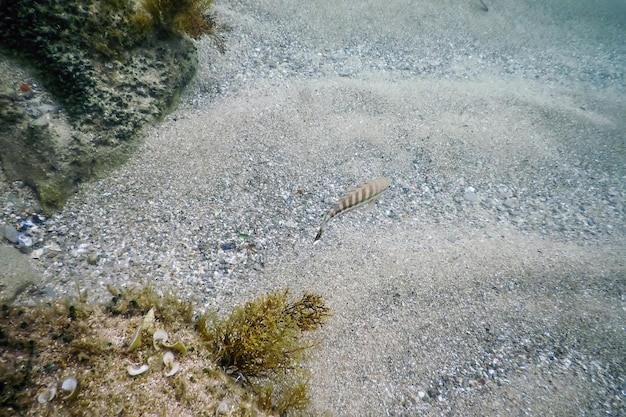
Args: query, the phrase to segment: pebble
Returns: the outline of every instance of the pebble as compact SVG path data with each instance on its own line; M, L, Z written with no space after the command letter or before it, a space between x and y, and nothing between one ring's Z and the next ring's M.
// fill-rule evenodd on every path
M473 202L471 203L477 202L479 198L477 193L476 193L473 191L467 191L467 189L463 195L463 199L469 202Z
M44 127L49 125L51 120L49 115L50 114L46 113L41 116L30 123L30 125L38 127Z
M220 246L221 249L225 251L233 250L236 246L236 244L232 242L228 242L226 243L222 243Z
M24 253L30 253L32 245L33 245L33 241L31 237L24 233L19 233L17 239L17 245L19 250Z
M506 207L510 209L517 208L518 206L517 199L513 198L508 198L504 201L503 205Z
M51 252L62 252L62 249L58 243L52 242L47 247L48 251Z
M87 262L91 265L96 265L98 262L99 258L97 254L90 254L87 259Z
M348 77L353 75L359 72L362 66L362 63L360 59L356 57L349 57L341 68L337 70L337 75L344 77Z
M7 226L3 224L0 224L0 229L2 233L2 235L5 239L14 244L18 244L18 231L14 228L10 226Z
M222 400L217 408L216 413L216 415L224 415L228 414L229 410L229 406L226 400Z

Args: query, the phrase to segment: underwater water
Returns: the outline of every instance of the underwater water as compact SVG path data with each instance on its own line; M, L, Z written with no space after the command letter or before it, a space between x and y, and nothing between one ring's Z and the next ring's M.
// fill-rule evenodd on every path
M387 1L216 1L216 18L230 29L223 33L227 52L221 55L208 37L199 41L200 67L179 108L153 129L130 161L106 178L82 185L64 209L46 222L47 233L65 257L35 260L35 267L43 273L42 294L71 294L75 281L95 299L106 296L105 284L124 286L145 282L172 289L201 308L227 309L276 287L321 293L333 314L321 331L323 341L310 363L312 409L337 416L482 415L626 415L626 266L625 262L626 202L626 2L621 0L539 1L501 0ZM318 243L312 244L326 212L351 188L379 176L391 178L391 185L373 203L330 219ZM98 255L87 263L85 253Z

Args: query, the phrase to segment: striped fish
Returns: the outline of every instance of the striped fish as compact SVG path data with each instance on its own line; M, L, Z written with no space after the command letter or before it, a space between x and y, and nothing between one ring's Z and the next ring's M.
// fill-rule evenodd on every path
M379 178L368 181L359 186L348 191L345 196L338 201L326 214L315 238L314 242L318 241L321 237L326 223L336 216L349 210L371 201L385 191L386 191L391 183L391 179L384 177Z

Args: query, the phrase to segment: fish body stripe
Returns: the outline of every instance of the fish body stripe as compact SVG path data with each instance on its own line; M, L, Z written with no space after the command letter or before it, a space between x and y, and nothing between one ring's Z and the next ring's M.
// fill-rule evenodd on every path
M391 179L384 177L368 181L357 187L348 191L346 195L342 198L327 212L316 236L315 241L320 240L325 224L334 217L348 210L364 204L370 201L385 191L389 186L391 182Z

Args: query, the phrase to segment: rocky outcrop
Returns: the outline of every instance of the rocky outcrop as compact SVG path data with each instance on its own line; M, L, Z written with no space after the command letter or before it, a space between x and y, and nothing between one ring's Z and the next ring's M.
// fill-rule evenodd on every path
M0 269L0 303L7 303L14 299L18 294L30 285L38 283L41 279L39 274L30 264L28 258L23 255L20 251L10 246L6 246L0 243L0 265L3 265Z
M196 50L192 40L185 36L158 32L140 36L132 30L131 12L123 8L100 10L101 2L92 0L90 7L75 7L62 11L52 7L23 11L30 14L26 24L19 25L8 14L28 8L21 3L9 2L0 9L0 20L4 51L0 49L0 162L8 181L20 180L35 188L45 213L59 208L80 182L102 174L126 159L135 146L144 126L162 118L176 103L180 93L195 73L197 62ZM75 36L74 32L104 30L107 26L118 29L114 38L106 39L110 44L97 44L98 36ZM48 25L56 17L56 27L52 30ZM86 22L87 27L79 27L77 22ZM102 20L93 20L97 11Z

